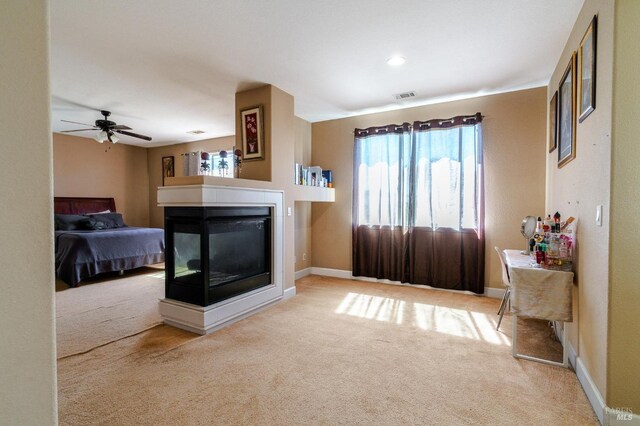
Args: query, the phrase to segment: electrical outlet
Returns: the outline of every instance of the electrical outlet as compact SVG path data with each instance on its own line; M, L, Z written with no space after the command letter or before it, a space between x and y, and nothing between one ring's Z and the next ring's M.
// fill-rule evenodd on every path
M303 261L306 261L307 259L307 254L305 253L303 253Z

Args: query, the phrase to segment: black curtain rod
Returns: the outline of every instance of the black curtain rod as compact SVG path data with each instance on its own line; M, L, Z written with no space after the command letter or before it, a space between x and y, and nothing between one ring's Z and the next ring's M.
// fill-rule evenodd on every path
M416 121L412 124L406 122L401 125L392 124L384 126L377 126L361 129L356 128L355 130L350 133L354 134L357 132L364 136L372 134L382 134L389 133L389 128L394 127L392 132L401 129L412 129L417 126L418 129L443 128L448 128L466 124L468 120L476 121L472 124L476 124L482 121L485 116L478 112L473 115L456 116L448 119L434 119L423 121ZM447 123L451 123L448 126Z

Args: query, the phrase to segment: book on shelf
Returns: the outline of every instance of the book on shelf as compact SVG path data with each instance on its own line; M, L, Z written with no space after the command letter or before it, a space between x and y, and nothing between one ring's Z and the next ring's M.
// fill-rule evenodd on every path
M323 170L322 172L322 176L324 180L325 184L325 186L331 188L333 187L332 176L332 171L330 170Z
M312 166L306 167L298 163L294 163L294 183L297 185L323 187L333 187L331 170L322 170L322 168L318 166Z
M317 166L310 166L309 169L309 176L308 185L313 186L321 186L322 180L322 168Z

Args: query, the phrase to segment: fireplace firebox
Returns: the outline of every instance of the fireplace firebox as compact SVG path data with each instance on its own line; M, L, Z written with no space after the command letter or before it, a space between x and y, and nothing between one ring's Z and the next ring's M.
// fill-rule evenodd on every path
M165 285L166 298L205 307L272 284L273 245L272 240L272 208L266 207L242 206L243 207L165 207L166 272Z

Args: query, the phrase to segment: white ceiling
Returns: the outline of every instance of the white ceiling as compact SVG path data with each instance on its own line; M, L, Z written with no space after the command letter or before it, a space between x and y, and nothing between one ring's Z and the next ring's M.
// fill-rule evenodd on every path
M151 143L123 136L123 143L152 146L234 135L234 93L267 83L274 85L295 96L295 115L312 122L448 100L546 85L555 66L584 0L327 0L186 0L51 0L51 64L52 124L54 132L80 128L61 119L93 124L102 108L112 111L112 121L130 126L136 132L154 137ZM401 67L389 67L384 60L397 53L408 59ZM394 101L393 94L414 90L418 96L411 102ZM197 129L207 132L201 135L190 135L185 132ZM95 132L79 132L74 135L93 137Z

